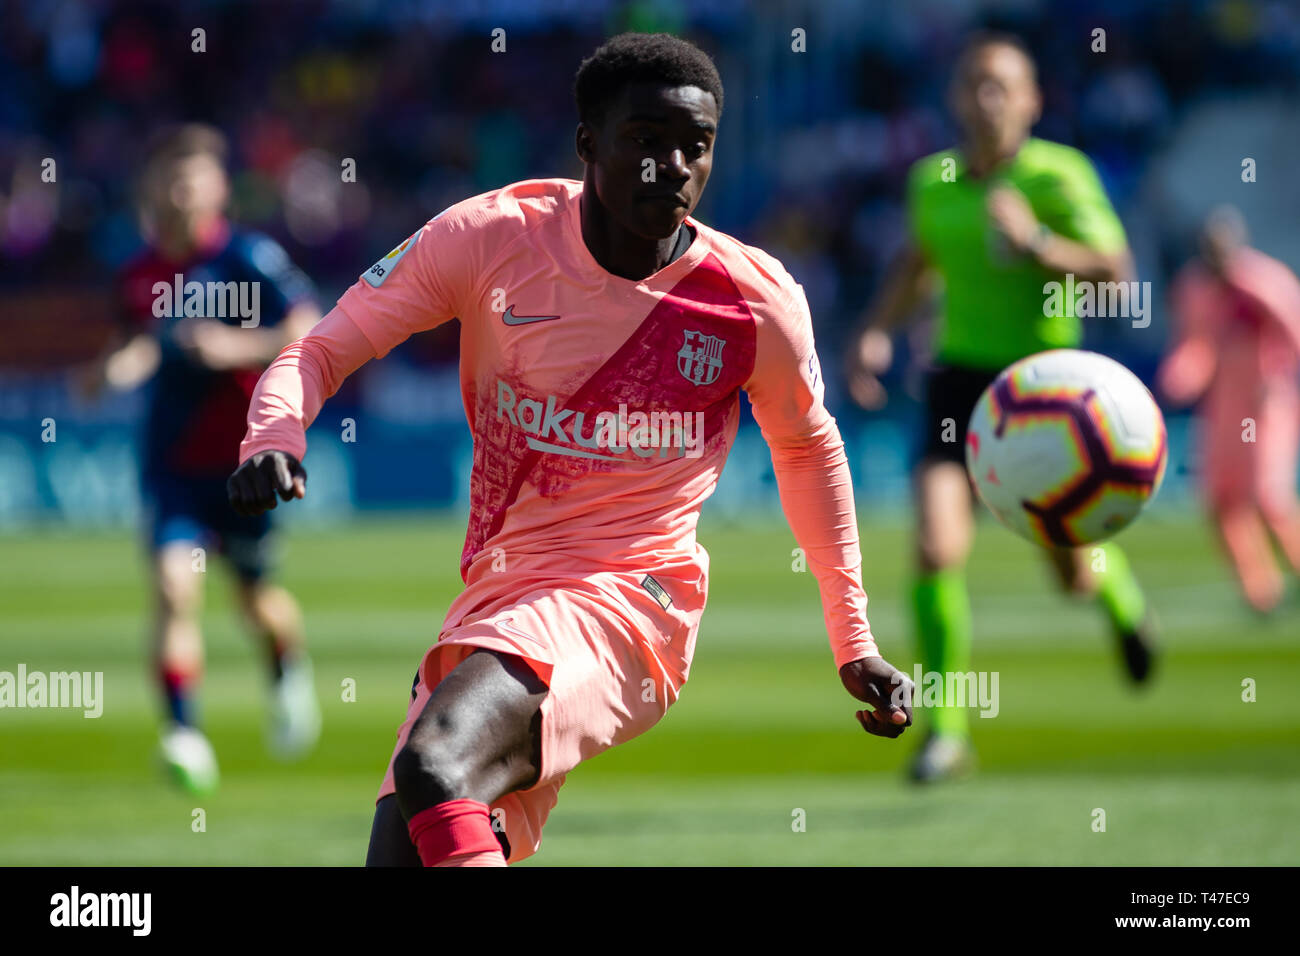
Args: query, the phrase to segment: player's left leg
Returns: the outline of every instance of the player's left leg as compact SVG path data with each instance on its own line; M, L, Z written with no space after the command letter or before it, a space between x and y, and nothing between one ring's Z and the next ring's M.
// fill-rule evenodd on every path
M1293 495L1290 501L1281 502L1265 501L1261 502L1261 513L1269 532L1278 545L1294 573L1300 574L1300 503Z
M1048 551L1049 561L1061 585L1068 593L1097 600L1110 621L1127 674L1136 683L1144 683L1152 673L1156 652L1153 618L1147 605L1146 599L1123 551L1112 542L1085 547L1052 549Z
M320 734L321 718L314 685L312 666L305 649L301 613L296 602L286 589L260 578L250 579L241 576L238 585L238 598L241 609L251 629L265 647L272 681L272 695L268 742L272 753L284 759L292 759L305 755L315 746Z
M1300 396L1291 382L1283 386L1274 386L1260 415L1256 453L1258 461L1254 492L1260 514L1269 533L1276 542L1294 573L1300 574L1300 500L1297 496L1297 463L1300 458Z
M233 513L224 499L224 486L213 490L214 499L219 491L222 499L214 502L210 519L220 538L220 550L235 571L237 601L250 630L264 648L271 684L271 695L267 746L274 756L287 760L299 758L312 750L320 737L321 719L310 660L307 654L301 611L289 591L270 580L276 538L268 515L240 516Z

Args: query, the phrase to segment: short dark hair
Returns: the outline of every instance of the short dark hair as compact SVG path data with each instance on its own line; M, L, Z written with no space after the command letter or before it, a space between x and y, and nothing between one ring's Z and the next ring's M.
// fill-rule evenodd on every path
M964 77L971 60L978 51L990 46L1005 46L1016 50L1023 56L1029 66L1031 79L1037 82L1037 67L1034 57L1025 41L1019 36L1013 33L997 30L980 30L968 36L963 43L956 59L954 76L959 79Z
M146 148L146 163L151 166L196 155L207 155L224 165L228 157L229 147L225 136L216 127L202 123L185 123L164 128L153 135Z
M600 123L610 105L628 85L640 82L655 82L670 86L694 86L714 95L720 116L723 104L723 87L717 69L709 55L690 42L668 34L622 33L608 40L582 62L575 77L574 92L580 119L583 123Z

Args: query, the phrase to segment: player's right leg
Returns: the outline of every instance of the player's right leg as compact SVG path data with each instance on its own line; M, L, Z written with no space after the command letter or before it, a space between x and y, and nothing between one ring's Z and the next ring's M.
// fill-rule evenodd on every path
M220 550L235 574L237 603L250 630L262 646L270 680L271 695L267 742L272 755L284 760L300 759L315 747L321 731L321 717L310 660L307 652L302 613L290 592L272 580L277 565L278 537L269 513L249 516L236 514L228 503L225 479L191 484L191 496L202 501L204 521L220 543Z
M505 859L487 807L503 795L536 783L541 767L541 705L548 687L520 657L480 648L472 652L434 687L392 765L395 799L384 798L377 806L367 863L371 865L410 865L412 844L424 865L505 865Z
M408 818L445 800L470 799L488 803L506 793L535 782L541 762L540 705L547 692L546 685L521 658L482 648L471 653L434 688L395 763L394 774L399 805Z
M913 605L920 656L924 672L945 675L969 671L972 623L964 567L973 539L973 515L970 484L964 465L954 461L928 458L919 464L914 475L917 523L917 573L913 588ZM911 776L919 782L931 782L961 776L973 769L973 755L969 743L969 728L966 710L946 701L941 706L926 708L930 723L929 735L911 767Z
M423 862L479 851L495 863L520 861L540 849L543 828L568 772L586 760L652 728L677 699L689 669L701 606L685 604L694 579L663 575L658 595L646 587L644 573L606 571L555 580L523 594L493 592L503 587L497 578L485 578L474 597L496 608L447 628L422 660L388 771L379 790L368 863L390 865L410 864L413 844ZM683 603L661 604L663 593Z
M152 554L151 571L153 582L152 662L164 702L166 722L160 745L163 762L182 786L194 793L210 793L218 784L218 770L214 750L197 726L197 693L203 666L203 651L199 620L202 597L202 582L205 557L195 558L197 536L180 527L176 521L165 526Z

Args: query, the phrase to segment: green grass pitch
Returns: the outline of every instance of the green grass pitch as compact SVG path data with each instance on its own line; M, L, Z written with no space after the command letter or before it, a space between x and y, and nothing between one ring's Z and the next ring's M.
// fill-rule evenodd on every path
M916 728L895 742L864 735L832 666L812 576L791 572L792 535L777 522L738 527L710 521L706 510L700 538L712 554L712 587L692 674L680 701L658 727L572 772L549 821L541 851L525 865L610 864L1013 864L1300 864L1300 604L1262 622L1243 610L1200 520L1155 513L1121 536L1162 623L1166 653L1154 687L1139 695L1125 686L1098 609L1059 597L1035 551L989 521L982 523L970 575L976 622L975 668L1000 672L1000 715L972 721L982 770L974 779L944 788L919 790L902 781L904 763L921 738ZM322 531L292 531L282 577L304 605L325 717L323 744L302 764L285 768L267 758L261 734L266 702L262 661L238 624L223 571L212 564L204 620L209 662L201 713L222 764L222 788L198 801L169 788L154 765L157 709L144 658L145 581L134 536L34 533L0 538L0 670L104 670L106 710L97 721L68 710L0 710L0 864L354 865L364 860L373 798L404 713L413 672L460 583L456 570L464 524L444 517L405 517ZM905 602L911 539L900 520L863 522L864 574L873 629L887 657L910 672L914 656ZM1241 700L1246 677L1256 682L1256 702ZM356 702L341 699L346 678L356 680ZM207 829L194 833L192 811L202 807ZM1106 811L1105 833L1092 829L1096 807ZM791 825L803 810L803 833Z

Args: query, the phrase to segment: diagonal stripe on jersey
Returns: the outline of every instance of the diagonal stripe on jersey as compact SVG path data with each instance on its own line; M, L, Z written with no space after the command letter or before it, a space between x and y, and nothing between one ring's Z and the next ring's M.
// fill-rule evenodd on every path
M705 453L692 467L705 469L712 454L725 453L729 423L738 415L738 391L752 374L755 348L754 320L745 299L721 261L711 254L663 296L614 354L562 403L567 408L588 413L588 417L626 402L629 410L652 408L704 413ZM482 442L482 452L476 451L474 472L500 478L472 481L470 524L461 563L463 574L476 554L501 530L508 512L526 481L532 480L544 496L559 497L592 471L653 466L656 461L611 461L582 456L551 454L526 444L525 436L513 434L503 442ZM678 355L689 333L723 339L722 367L715 380L699 385L680 372ZM499 457L495 462L480 460L479 455Z

